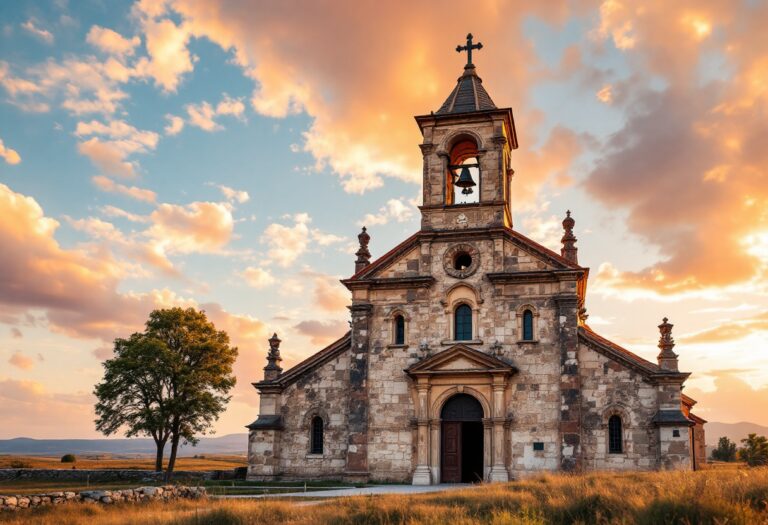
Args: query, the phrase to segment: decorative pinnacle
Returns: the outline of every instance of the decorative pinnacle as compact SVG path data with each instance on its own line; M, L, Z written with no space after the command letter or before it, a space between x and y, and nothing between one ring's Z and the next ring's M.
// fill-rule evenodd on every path
M571 216L571 211L567 209L566 217L562 222L564 230L564 234L561 240L563 246L561 249L561 255L568 260L574 263L578 264L578 249L575 245L577 239L572 232L575 225L575 221Z
M356 273L370 264L371 255L368 246L370 240L370 236L367 232L365 225L359 235L358 233L359 248L356 254L357 258L355 262L355 271Z
M658 345L660 352L657 357L658 362L660 367L667 370L677 371L677 361L678 355L674 353L673 349L675 344L672 334L672 329L674 325L668 322L668 318L664 316L662 324L658 325L661 334Z
M467 36L467 44L464 46L458 45L455 50L460 53L460 52L467 51L467 63L464 69L473 68L474 66L472 62L472 50L475 49L479 50L483 48L483 44L479 42L476 44L472 44L473 36L470 32Z
M268 340L270 347L267 356L268 365L264 368L265 372L265 380L269 380L276 379L282 372L282 368L278 365L282 360L279 349L281 341L275 332L272 337Z

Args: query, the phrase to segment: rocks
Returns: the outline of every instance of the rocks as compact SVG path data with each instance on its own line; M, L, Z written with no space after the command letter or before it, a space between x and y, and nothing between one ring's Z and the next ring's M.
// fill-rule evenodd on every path
M67 502L76 502L92 504L103 504L107 505L122 502L163 501L168 501L182 498L187 499L199 499L207 497L206 489L202 487L179 486L169 485L164 487L147 486L134 489L112 490L90 490L77 493L69 491L65 492L56 492L24 496L0 496L0 511L17 511L23 509L49 505L55 505Z
M97 483L109 481L145 481L149 482L161 480L165 473L146 470L127 470L111 469L107 470L63 469L0 469L0 481L19 479L28 480L49 480L88 481L92 483ZM211 479L218 473L215 471L175 471L174 475L179 478L190 479Z

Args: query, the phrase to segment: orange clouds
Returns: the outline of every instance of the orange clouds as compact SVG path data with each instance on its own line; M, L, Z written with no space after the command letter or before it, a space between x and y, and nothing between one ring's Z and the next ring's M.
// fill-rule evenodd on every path
M768 425L768 411L760 408L768 406L768 386L755 388L741 378L742 373L747 371L738 371L723 370L721 371L713 371L706 375L714 376L714 391L708 391L695 388L686 389L686 393L698 401L695 410L697 414L706 419L729 423L748 421L754 423L762 425Z
M630 33L621 29L631 27L631 54L639 69L638 75L621 85L619 102L627 117L625 125L607 141L585 185L591 194L613 208L627 208L629 229L660 249L662 261L638 272L612 272L610 285L617 290L650 289L660 294L673 295L759 281L768 269L768 251L762 252L761 241L768 231L768 153L764 146L768 125L763 113L768 109L768 40L762 37L768 17L768 6L759 4L752 6L714 1L676 4L672 10L667 2L648 2L640 9L614 0L602 4L611 14L602 13L601 34L610 36L619 49ZM702 78L702 62L708 54L717 53L732 71L728 81L715 76L705 82ZM664 78L664 88L653 87L639 80L641 74Z
M147 231L147 235L154 239L157 245L170 252L183 253L199 252L204 253L215 253L225 246L231 238L233 229L233 219L230 207L222 203L204 202L194 202L185 206L166 204L160 204L152 213L150 217L153 223L152 227Z
M257 84L251 102L257 113L278 117L305 110L315 120L305 135L304 149L310 152L320 165L329 165L340 177L345 190L358 193L383 185L383 177L393 177L416 183L421 180L419 134L411 116L435 110L450 92L463 63L452 51L470 26L487 44L477 61L481 76L497 103L520 107L530 81L526 67L534 62L534 55L520 31L512 30L526 17L538 15L554 22L567 14L566 1L533 4L486 2L443 2L438 9L434 4L390 3L385 9L365 3L304 4L300 17L289 2L260 7L246 2L217 3L204 0L175 0L169 5L183 17L185 27L196 37L206 37L234 53L236 61ZM516 115L523 128L530 117L523 112ZM343 37L329 39L343 26ZM427 31L425 27L440 27L440 31ZM534 141L521 141L524 149Z
M693 334L679 338L679 342L686 344L707 343L717 343L741 339L759 331L768 332L768 311L748 318L730 320L712 328Z
M11 148L5 146L1 138L0 140L0 158L3 158L7 164L13 165L21 163L21 158L17 151Z

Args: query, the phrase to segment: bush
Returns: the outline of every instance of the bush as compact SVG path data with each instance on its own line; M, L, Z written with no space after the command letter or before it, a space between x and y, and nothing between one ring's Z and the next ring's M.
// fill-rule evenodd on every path
M745 462L751 467L764 466L768 466L768 438L751 433L747 438L741 440L745 446L738 451L739 459Z
M27 462L20 460L14 460L10 462L10 468L19 469L28 468L32 468L31 464Z
M74 463L78 460L76 460L76 456L73 454L66 454L61 457L61 463Z

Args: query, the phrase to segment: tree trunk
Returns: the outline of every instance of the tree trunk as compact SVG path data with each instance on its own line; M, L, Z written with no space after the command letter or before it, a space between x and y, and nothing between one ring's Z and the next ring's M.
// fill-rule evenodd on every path
M163 463L164 449L165 443L166 445L167 438L162 440L155 439L155 443L157 448L156 456L155 469L156 472L162 472L163 468Z
M166 472L165 478L166 482L170 481L171 479L175 464L180 437L177 433L171 436L172 443L168 466Z

